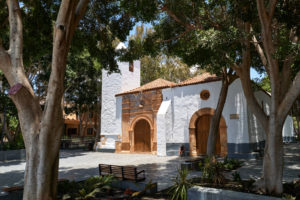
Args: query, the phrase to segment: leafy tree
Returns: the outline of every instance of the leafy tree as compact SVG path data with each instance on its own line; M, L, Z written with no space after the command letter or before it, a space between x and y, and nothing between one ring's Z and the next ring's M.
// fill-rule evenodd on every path
M71 113L77 113L79 117L80 122L79 127L79 135L83 137L84 130L88 128L87 124L88 121L85 121L85 126L83 126L83 119L82 117L84 113L92 113L96 115L96 116L100 115L99 110L101 90L101 65L97 61L97 60L90 56L89 51L85 50L78 55L74 53L69 55L67 67L66 71L66 75L65 84L66 86L64 98L65 104L65 110L66 114ZM99 130L97 130L99 124L94 123L94 129L96 129L96 133L99 134ZM90 118L85 118L87 120Z
M55 199L58 169L59 147L63 126L63 106L62 101L63 97L66 66L69 49L73 36L74 40L71 53L75 56L80 55L80 51L88 50L89 55L94 58L105 68L112 70L118 70L114 57L119 54L114 51L113 42L116 37L124 41L134 23L133 19L119 6L123 5L121 1L91 1L86 16L82 18L88 5L88 0L71 1L67 0L58 1L27 1L7 0L6 4L2 0L0 3L3 8L0 12L1 27L0 32L1 37L0 44L0 68L8 82L10 86L9 94L17 108L21 127L27 153L23 199ZM41 98L45 102L43 107L39 105ZM74 35L75 30L79 23L79 32Z
M157 12L160 16L160 22L154 27L155 32L149 33L147 39L134 41L129 43L133 55L144 54L156 55L162 50L166 55L179 57L189 66L197 65L201 69L218 75L223 77L222 82L222 86L218 103L210 125L210 130L207 148L207 152L210 156L215 154L217 136L221 117L226 98L229 85L238 77L230 67L230 64L225 56L220 56L228 45L230 41L235 42L236 38L234 36L238 36L237 30L233 29L228 30L220 27L218 29L210 28L222 23L224 27L230 23L226 20L230 19L223 11L222 6L207 2L197 1L156 1L157 8ZM202 24L203 20L207 17L208 13L215 19L208 22L204 22L206 27ZM227 50L235 49L238 44L234 44ZM136 49L140 49L142 45L142 51ZM155 19L157 16L151 16Z
M283 153L282 138L282 126L293 103L300 94L300 73L297 69L299 65L299 1L295 0L281 1L272 0L240 1L235 0L223 1L216 0L206 1L154 1L145 3L149 5L154 4L157 8L151 16L153 20L161 19L158 24L157 33L165 37L157 44L155 37L150 38L147 48L153 51L157 46L187 58L189 62L211 63L212 67L221 66L230 67L240 78L246 99L249 107L261 124L266 134L266 143L263 172L264 176L259 186L269 193L282 194ZM261 68L267 73L271 84L271 107L269 116L262 110L254 95L250 78L250 66ZM144 8L134 10L132 5L131 12L136 15L143 15ZM131 4L136 6L145 1L141 0ZM160 45L169 42L170 45ZM291 72L295 72L294 79Z

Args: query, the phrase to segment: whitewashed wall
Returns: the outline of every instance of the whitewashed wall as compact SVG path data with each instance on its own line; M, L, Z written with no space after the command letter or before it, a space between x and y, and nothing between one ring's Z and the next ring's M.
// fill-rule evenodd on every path
M257 120L255 116L251 112L249 109L249 120L252 125L250 130L249 128L250 141L253 142L259 142L265 140L265 134L263 129L260 124ZM269 95L268 95L264 92L260 90L260 91L255 92L255 96L258 101L259 105L263 105L265 113L268 115L270 114L270 108L271 100ZM294 136L293 123L292 118L291 116L287 116L283 128L282 133L284 141L288 141L292 139Z
M168 134L168 131L171 130L171 100L166 100L162 102L162 103L157 114L157 122L156 120L157 128L157 155L160 156L166 156L166 146Z
M293 141L293 140L295 136L293 124L293 120L291 116L287 116L286 120L285 121L283 129L283 134L282 132L284 140L284 141L288 142Z
M136 88L140 86L140 61L134 61L134 71L132 72L129 71L129 62L118 62L119 70L120 68L120 73L116 73L108 74L107 70L102 70L102 99L101 122L101 135L106 138L106 144L100 148L114 149L115 141L118 137L117 136L122 134L121 126L122 122L121 115L122 117L122 97L115 97L116 94Z
M221 87L221 81L211 82L200 84L171 88L163 89L163 101L171 101L170 119L171 123L166 131L167 126L163 127L166 134L166 143L189 143L189 125L192 115L200 109L205 108L216 108ZM227 125L227 143L249 143L248 131L247 112L246 102L242 90L240 80L236 80L229 88L227 99L223 111L223 116ZM210 96L208 100L202 100L199 93L203 90L209 90ZM230 119L230 114L239 114L239 119ZM156 127L158 128L158 136L160 133L160 127ZM158 123L158 126L162 124ZM160 151L158 146L158 152Z

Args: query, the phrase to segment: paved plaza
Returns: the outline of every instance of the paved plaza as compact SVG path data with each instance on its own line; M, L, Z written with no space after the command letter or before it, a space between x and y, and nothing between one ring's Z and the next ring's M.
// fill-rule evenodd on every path
M86 179L92 176L98 176L98 170L97 165L100 163L104 164L125 165L134 165L138 167L138 169L145 169L147 179L158 183L158 190L159 190L169 187L172 183L172 179L176 177L179 166L185 160L190 158L187 157L183 158L175 156L169 157L159 157L155 155L147 154L120 154L108 153L90 152L79 150L62 150L60 156L59 179L80 180ZM25 161L9 161L5 162L0 162L0 188L18 185L23 185L23 180L25 165ZM290 181L300 175L300 148L299 143L295 143L291 144L285 145L285 158L284 181ZM261 176L262 163L262 159L256 160L249 160L245 162L243 167L238 170L240 173L242 178L257 178ZM189 176L199 176L200 172L192 172Z
M285 144L284 147L284 166L283 177L283 181L290 182L294 180L296 178L300 178L300 143L291 143L289 144ZM243 167L237 170L240 174L242 179L250 179L248 178L256 179L262 176L262 166L263 160L261 159L252 159L244 162Z
M75 180L77 181L86 179L92 176L98 176L99 172L97 167L99 163L103 164L122 165L136 165L140 170L144 169L146 172L147 182L152 178L152 182L157 182L159 190L169 187L172 183L172 179L176 177L178 168L180 167L180 163L189 157L183 158L175 156L169 157L160 157L150 154L122 154L108 153L92 152L77 150L63 150L60 152L59 175L59 179L64 179ZM6 162L0 162L0 188L18 185L23 185L23 180L25 165L24 161L10 161ZM200 172L195 172L190 175L193 176L198 176Z

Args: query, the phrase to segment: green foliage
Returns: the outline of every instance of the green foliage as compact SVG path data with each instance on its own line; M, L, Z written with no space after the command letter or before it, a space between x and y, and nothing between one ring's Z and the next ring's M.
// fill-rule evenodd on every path
M169 57L161 55L159 55L154 58L152 58L149 56L145 56L141 58L141 83L142 85L152 81L158 78L160 78L174 82L179 82L185 80L203 72L203 70L200 70L196 69L193 73L190 69L190 66L189 66L184 63L177 57Z
M146 38L153 33L153 29L145 29L143 25L136 27L136 34L130 37L129 46L129 50L121 56L121 60L130 61L137 59L141 59L141 83L142 85L152 81L158 78L162 78L174 82L179 82L187 79L196 75L202 71L195 68L194 73L189 69L192 67L186 64L179 58L175 56L167 56L161 53L157 55L149 56L150 52L148 52L145 49L147 45L145 43L147 42Z
M239 182L241 181L241 178L239 172L235 171L236 172L232 173L233 180Z
M222 162L218 162L215 158L216 157L209 157L209 156L205 158L203 166L201 164L200 168L202 169L202 178L212 182L212 183L217 184L222 184L225 182L225 178L223 174L224 170L224 166Z
M224 159L224 163L223 164L225 169L228 170L234 170L240 167L241 167L243 162L236 159L228 158L227 155Z
M82 182L76 182L72 181L72 182L67 181L61 182L58 183L58 193L61 199L67 200L68 199L85 200L95 198L97 194L102 193L106 191L111 189L111 185L114 180L114 178L111 174L106 176L98 177L92 177Z
M12 150L25 149L25 146L22 134L17 134L15 138L14 137L14 141L10 142L4 143L4 150Z
M266 76L261 79L256 79L255 82L259 87L268 92L271 92L270 81L268 76Z
M171 200L186 200L187 198L187 190L193 185L187 179L188 173L189 173L187 169L180 169L182 170L178 170L178 174L174 180L174 185L172 186L171 187L168 192Z
M148 190L150 190L155 187L157 187L155 186L157 185L152 183L152 179L150 179L150 180L145 186L143 190L136 192L132 193L132 195L130 196L134 197L138 197L145 194Z

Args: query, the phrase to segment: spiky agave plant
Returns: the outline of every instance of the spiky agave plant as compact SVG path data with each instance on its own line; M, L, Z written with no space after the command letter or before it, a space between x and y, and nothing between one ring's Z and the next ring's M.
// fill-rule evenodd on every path
M174 180L174 185L172 186L171 187L168 192L171 200L187 200L187 191L192 185L187 179L187 178L189 171L186 169L180 169L182 170L178 170L178 174Z

